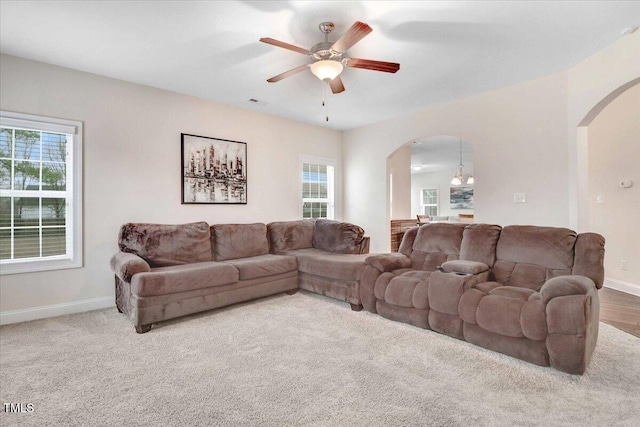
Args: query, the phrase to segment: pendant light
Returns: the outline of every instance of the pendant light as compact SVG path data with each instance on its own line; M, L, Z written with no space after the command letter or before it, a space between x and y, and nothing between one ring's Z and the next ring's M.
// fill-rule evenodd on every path
M451 184L454 185L458 186L462 184L463 176L462 152L462 146L461 139L459 139L459 149L460 161L458 169L451 181Z
M460 162L457 170L451 181L451 184L457 186L462 185L464 178L462 158L462 143L460 138L459 140L459 150ZM466 181L466 184L474 184L474 179L472 175L469 175Z

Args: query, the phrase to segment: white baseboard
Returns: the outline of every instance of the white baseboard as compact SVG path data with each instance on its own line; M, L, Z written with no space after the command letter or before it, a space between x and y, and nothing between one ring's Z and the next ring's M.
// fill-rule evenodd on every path
M640 286L632 283L622 281L617 279L605 278L604 283L605 287L623 292L640 297Z
M103 297L91 299L52 305L27 309L10 311L0 312L0 325L10 324L15 323L46 318L89 311L111 307L115 307L115 302L114 297Z

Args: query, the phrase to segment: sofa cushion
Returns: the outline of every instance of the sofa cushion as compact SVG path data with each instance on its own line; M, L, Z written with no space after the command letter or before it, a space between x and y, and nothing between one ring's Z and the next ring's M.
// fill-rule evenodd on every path
M208 261L212 261L211 243L209 226L205 221L187 224L173 225L137 223L127 223L120 228L118 243L121 251L135 254L142 258L152 267L166 266Z
M384 301L389 304L400 307L410 308L429 309L428 293L429 277L432 272L420 271L410 271L394 278L387 285L384 295Z
M545 339L547 334L545 310L538 293L532 290L518 287L502 286L494 289L477 301L476 322L471 319L471 323L476 323L485 330L501 335L516 338L527 338L540 341ZM468 313L470 309L462 306L466 304L473 305L472 301L467 298L467 293L475 295L477 290L471 289L465 293L465 299L461 301L461 309ZM465 313L465 320L469 316Z
M459 259L461 243L465 224L439 223L431 223L419 227L413 243L412 251L409 256L411 259L413 268L429 271L435 271L442 263L453 260Z
M348 223L341 222L323 219L317 219L315 225L312 242L314 248L330 252L355 254L359 253L361 243L364 237L364 230L359 226Z
M290 272L297 270L297 265L296 258L292 256L267 254L251 257L224 261L225 264L230 264L238 269L240 280L248 280L277 275Z
M142 297L155 296L225 285L236 283L239 279L239 272L233 265L210 261L209 262L195 263L187 265L168 266L156 268L150 272L140 273L133 276L131 282L131 294Z
M211 227L212 231L213 249L214 257L216 261L221 261L255 256L268 254L269 248L267 237L267 228L265 224L258 223L252 224L218 224Z
M288 255L294 256L297 260L298 264L298 270L305 273L323 277L348 281L359 281L362 272L366 264L365 261L369 254L344 254L328 252L312 248L288 251L284 252Z
M571 275L574 259L574 252L577 236L575 232L566 228L527 226L508 226L503 228L496 249L496 260L493 271L496 281L508 286L514 286L523 287L539 291L542 285L551 278L563 275Z
M495 261L497 243L501 233L502 227L497 225L483 224L470 224L465 227L460 249L460 259L465 260L481 262L492 267Z
M517 263L526 263L539 265L549 269L571 269L573 265L574 251L577 235L574 231L564 228L529 226L505 226L502 231L497 246L497 259Z
M309 248L313 247L313 236L316 219L305 219L296 221L274 222L267 225L270 248L271 252L277 254L281 253L287 250L291 250Z

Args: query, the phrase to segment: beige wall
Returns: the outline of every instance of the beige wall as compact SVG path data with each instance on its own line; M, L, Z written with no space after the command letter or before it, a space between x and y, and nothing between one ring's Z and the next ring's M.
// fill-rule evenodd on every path
M606 101L622 87L640 77L640 30L625 36L615 43L581 62L567 71L568 103L568 124L569 176L573 177L569 183L570 204L569 219L569 226L581 232L589 229L588 165L588 133L586 127L578 127L582 124L586 126L595 115L607 105Z
M416 112L383 122L344 132L345 198L345 217L365 228L371 237L371 251L385 251L389 249L389 223L384 198L385 178L384 159L400 146L414 139L439 135L455 135L474 143L474 184L475 221L502 224L532 224L554 226L571 226L577 216L577 179L578 171L577 126L587 113L605 96L629 81L640 76L640 31L623 38L572 69L531 81ZM513 204L513 194L526 192L527 203ZM365 214L360 207L365 200L371 208ZM361 182L371 183L370 187L362 188Z
M411 171L410 167L411 163L411 145L409 144L400 148L387 158L387 174L392 180L389 196L390 215L391 219L411 219L413 216L411 210Z
M603 235L606 240L605 272L608 278L622 281L640 286L640 85L636 85L622 94L601 111L588 127L589 201L589 223L592 230ZM634 185L630 188L621 188L618 183L622 180L633 180ZM627 271L622 269L622 260L628 261ZM597 203L598 196L602 198L605 203Z
M409 116L345 132L344 139L345 167L347 171L345 183L345 216L364 227L372 237L372 251L385 251L389 249L389 228L383 205L384 169L377 166L375 160L362 161L358 154L367 151L368 158L384 158L409 140L440 135L455 135L474 143L474 209L475 221L501 224L526 223L550 225L565 225L567 208L566 91L564 75L558 74L544 78L424 110ZM358 180L358 175L367 176L367 181L375 184L362 190L359 197L366 197L371 205L380 207L363 216L354 211L351 196ZM527 193L527 204L513 204L513 193ZM513 161L526 157L526 162Z
M297 219L300 213L299 155L306 155L337 159L337 218L342 218L342 145L340 132L126 82L3 55L0 62L0 109L77 120L84 122L84 268L46 272L2 276L0 288L0 312L6 312L113 296L113 277L109 267L109 258L117 249L117 235L120 225L126 222L180 223L203 220L212 223L242 223ZM180 132L248 142L248 205L180 205Z

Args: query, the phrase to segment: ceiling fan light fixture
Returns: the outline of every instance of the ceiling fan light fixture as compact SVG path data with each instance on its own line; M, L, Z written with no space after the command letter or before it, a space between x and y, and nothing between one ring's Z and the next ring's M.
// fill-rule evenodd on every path
M310 68L313 74L323 81L327 82L332 80L339 75L343 71L343 67L342 63L334 60L321 60L312 64Z

